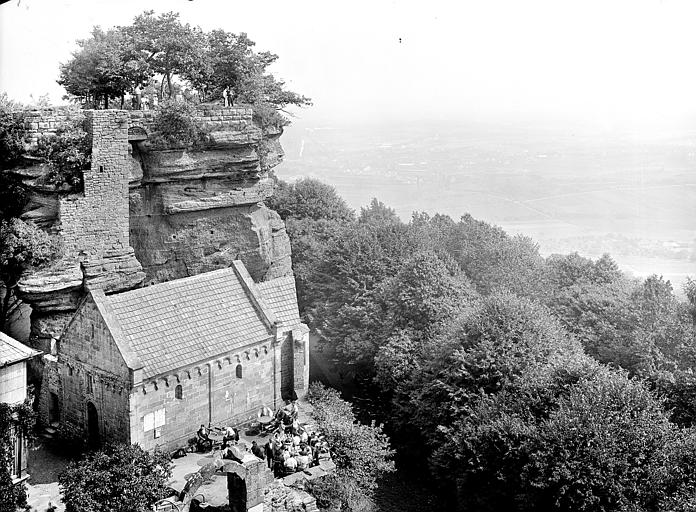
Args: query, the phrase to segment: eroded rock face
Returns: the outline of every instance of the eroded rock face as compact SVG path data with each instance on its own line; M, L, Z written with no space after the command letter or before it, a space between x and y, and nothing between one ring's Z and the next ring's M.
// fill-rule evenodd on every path
M63 253L51 268L25 276L19 286L21 298L32 305L32 337L36 340L56 339L87 290L97 288L113 294L143 285L167 281L229 266L236 259L242 259L255 280L265 280L292 274L290 245L283 221L262 202L273 194L273 183L268 171L282 160L283 154L279 140L282 129L262 129L253 123L251 109L213 107L201 111L196 121L208 131L207 142L192 148L163 143L154 130L153 112L95 111L92 170L85 172L84 193L44 186L47 166L29 157L24 168L14 170L30 191L30 201L23 216L59 238Z
M234 259L242 259L255 280L263 280L291 274L290 244L284 224L277 214L264 206L262 202L273 194L273 182L268 171L282 160L283 153L279 141L282 129L262 130L252 122L251 111L241 111L230 116L224 111L210 111L199 121L211 129L208 142L194 147L174 147L148 140L135 143L131 156L140 163L141 177L135 171L131 179L130 202L130 238L138 259L147 273L146 283L155 283L188 276L229 266ZM150 133L151 140L157 140L157 133Z

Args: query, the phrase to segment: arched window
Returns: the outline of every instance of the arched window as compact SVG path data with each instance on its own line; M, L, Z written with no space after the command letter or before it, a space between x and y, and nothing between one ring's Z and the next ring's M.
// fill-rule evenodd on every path
M241 379L242 377L242 365L240 364L239 363L236 367L236 377Z
M175 387L175 398L178 399L182 399L183 397L183 391L182 384L181 386L180 384Z

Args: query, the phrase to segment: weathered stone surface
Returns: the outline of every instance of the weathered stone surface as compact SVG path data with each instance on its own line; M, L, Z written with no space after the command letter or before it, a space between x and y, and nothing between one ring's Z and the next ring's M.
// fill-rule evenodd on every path
M65 327L73 317L74 311L58 312L53 312L45 314L34 310L31 320L31 325L30 342L31 346L46 353L51 353L52 339L59 339Z
M141 145L141 153L145 171L144 182L153 183L206 178L210 179L217 178L241 180L259 178L261 173L258 154L255 146L249 146L211 150L149 150Z
M90 259L82 263L82 268L84 275L84 286L88 289L101 288L106 293L111 293L128 290L139 286L145 278L145 274L140 263L136 258L133 247L128 247L120 250L105 251L99 258Z
M168 149L146 142L137 143L136 152L143 165L142 186L130 186L130 238L138 259L143 264L149 284L188 276L229 266L234 259L242 259L255 280L262 280L291 274L290 244L283 221L261 203L273 194L273 183L268 171L282 159L283 153L279 141L281 129L261 129L253 123L251 110L242 108L222 109L216 107L209 110L201 109L196 121L208 132L209 142L195 149ZM152 139L157 139L152 116L145 114L131 119L149 132Z
M198 180L187 183L174 183L163 185L159 187L162 198L164 212L170 214L247 205L263 201L273 194L273 181L269 178L264 178L253 182L228 180Z
M281 163L284 156L284 152L280 143L280 136L282 132L281 128L279 133L274 133L266 135L260 145L259 151L261 155L260 167L264 172L268 172L274 167Z
M315 498L310 495L305 491L291 487L285 486L283 483L276 481L265 489L263 512L319 512Z
M290 244L283 221L261 203L273 193L273 183L268 171L282 160L283 154L279 139L283 129L268 127L262 129L253 122L251 108L203 106L193 120L208 134L208 142L195 148L173 148L161 143L155 128L153 111L102 111L86 112L93 138L93 162L90 171L85 172L84 193L75 194L45 185L48 168L36 159L28 159L22 169L14 169L31 192L24 216L58 237L65 260L49 272L37 275L21 285L22 294L38 315L73 310L85 288L99 287L110 293L129 289L140 285L145 277L148 282L161 282L229 266L235 258L242 259L255 280L270 279L291 274ZM41 136L49 135L69 119L70 114L59 110L29 112L25 119L31 145Z
M138 197L131 196L131 242L146 273L148 283L166 281L230 266L233 260L241 259L255 280L262 280L291 274L290 245L284 225L276 213L261 204L197 211L190 211L169 215L157 208L161 201L157 194L150 195L145 188Z
M18 286L19 295L21 299L32 304L33 309L38 312L55 311L69 311L75 309L80 296L83 282L83 275L78 261L74 260L60 262L50 268L38 271L23 277Z
M54 193L47 193L38 190L29 195L29 201L22 216L22 220L34 222L38 226L50 232L55 232L59 216L59 196Z

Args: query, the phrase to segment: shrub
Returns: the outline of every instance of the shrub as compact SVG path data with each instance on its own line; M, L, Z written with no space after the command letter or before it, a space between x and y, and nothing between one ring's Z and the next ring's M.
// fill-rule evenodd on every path
M26 133L24 126L24 117L22 113L11 113L3 108L0 108L0 170L10 169L16 166L19 161L24 150L24 144Z
M137 445L118 444L108 446L101 450L87 455L82 459L71 463L58 478L67 512L143 512L150 511L153 504L158 500L168 495L167 482L171 475L170 455L160 452L149 453Z
M371 512L376 509L374 502L367 496L363 492L354 480L345 477L338 474L331 474L322 478L305 482L305 490L315 498L318 506L321 510L334 511L342 510L348 512Z
M72 427L67 422L62 422L58 428L55 439L51 444L51 448L62 455L73 458L77 458L83 455L87 448L85 438L82 432Z
M189 147L206 143L208 139L207 133L195 123L194 119L196 112L194 106L186 102L170 100L162 102L154 118L154 127L157 133L152 139L153 145L162 144Z
M393 451L390 447L388 437L384 433L381 425L377 426L373 423L369 425L361 424L356 421L349 403L341 399L337 391L326 387L319 383L313 383L310 387L307 397L314 408L313 415L319 429L325 436L331 450L332 457L337 467L337 473L340 477L353 482L369 497L377 486L377 480L383 473L394 471Z
M55 135L41 137L37 142L37 146L33 153L34 155L44 159L49 165L49 171L46 177L47 183L58 189L77 191L83 190L83 171L88 170L91 164L92 140L91 136L84 128L84 117L72 119L65 127L58 129Z

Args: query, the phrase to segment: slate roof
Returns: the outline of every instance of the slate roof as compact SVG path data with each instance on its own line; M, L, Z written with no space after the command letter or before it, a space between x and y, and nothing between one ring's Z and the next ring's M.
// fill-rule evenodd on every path
M261 289L253 281L240 261L235 261L232 267L108 296L97 290L92 292L92 296L128 366L133 369L143 368L143 378L152 377L191 364L211 359L242 347L267 340L273 335L272 326L277 320ZM293 282L291 299L287 283L277 283L263 290L275 290L268 295L273 305L279 308L282 318L289 317L291 307L297 308Z
M42 353L41 352L31 349L13 338L5 334L0 332L0 367L4 367L33 357Z
M288 277L283 277L264 282L258 283L256 285L261 295L279 320L289 327L300 323L295 283L294 277L290 276Z

